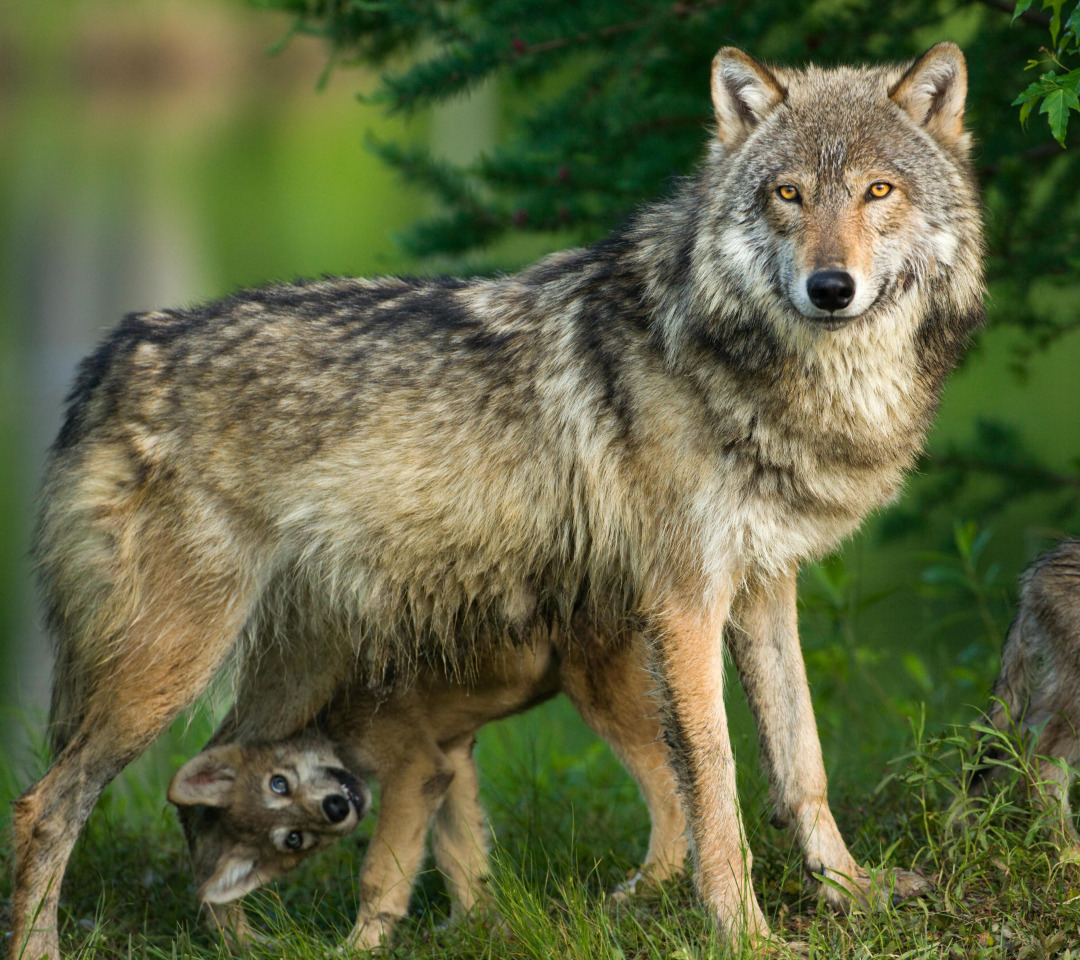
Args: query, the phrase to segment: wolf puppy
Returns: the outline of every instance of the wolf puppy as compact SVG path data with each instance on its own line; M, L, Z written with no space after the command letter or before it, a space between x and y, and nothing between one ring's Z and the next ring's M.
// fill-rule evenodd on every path
M631 643L607 645L581 627L568 639L565 630L538 628L527 646L490 649L464 685L437 671L423 668L411 686L385 695L368 690L362 681L345 684L312 725L296 738L266 746L217 741L184 765L173 778L168 797L180 807L200 886L199 895L224 931L240 946L253 936L238 898L284 872L355 827L333 766L375 776L383 787L379 815L360 876L361 905L349 945L363 949L377 946L406 912L415 878L421 866L428 825L433 825L433 855L449 886L453 920L483 903L488 869L488 830L479 798L473 747L477 730L485 723L522 711L564 690L593 731L605 738L639 784L650 811L652 830L643 868L621 889L632 890L639 881L657 882L681 872L686 851L685 822L678 802L639 634Z
M696 890L728 939L767 937L769 928L753 895L722 693L724 634L756 717L777 816L792 826L810 869L860 890L870 887L834 823L797 633L795 587L798 564L835 548L870 511L893 499L923 443L945 379L983 316L980 209L962 122L967 68L957 46L939 43L914 63L856 68L770 69L735 49L720 50L711 73L718 132L700 170L606 241L550 257L516 275L492 279L334 280L257 289L196 309L129 315L82 366L46 473L35 551L58 655L52 711L56 763L15 805L14 953L56 956L59 885L73 843L102 788L205 688L231 654L241 666L237 710L252 738L275 739L299 730L356 664L376 678L385 664L447 663L463 672L482 645L579 613L610 639L643 629L693 843ZM296 644L279 626L290 618L307 625Z
M1063 856L1080 858L1080 841L1073 820L1068 794L1073 777L1068 768L1080 763L1080 540L1068 540L1038 559L1022 576L1019 608L1003 646L1001 670L994 687L989 720L1000 731L1018 731L1034 761L1035 775L1042 785L1041 796L1058 806L1057 833ZM970 791L973 796L983 794L989 782L1006 769L992 762L998 751L991 750L988 763L977 772Z

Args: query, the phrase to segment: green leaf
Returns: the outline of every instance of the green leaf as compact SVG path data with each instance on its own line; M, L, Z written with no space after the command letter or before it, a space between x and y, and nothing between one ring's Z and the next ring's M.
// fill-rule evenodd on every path
M1012 21L1014 21L1030 8L1033 0L1018 0L1013 11Z
M1074 8L1065 26L1065 36L1073 39L1074 48L1080 38L1080 1Z
M1065 144L1065 137L1067 126L1069 109L1075 109L1080 111L1080 100L1076 91L1064 88L1059 88L1044 98L1039 113L1047 115L1052 134L1063 148Z
M1054 47L1056 48L1061 28L1062 9L1064 5L1065 0L1043 0L1043 9L1051 9L1052 13L1050 26L1050 30Z

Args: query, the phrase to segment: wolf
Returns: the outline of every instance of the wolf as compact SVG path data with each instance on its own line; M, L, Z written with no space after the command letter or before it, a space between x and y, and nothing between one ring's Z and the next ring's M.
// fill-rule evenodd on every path
M362 681L345 683L308 729L293 738L270 745L214 742L176 771L168 798L180 808L200 888L198 895L234 947L242 947L255 938L238 898L291 868L355 827L364 807L341 799L341 768L378 779L383 792L376 827L360 873L360 911L348 944L370 950L386 940L406 910L424 852L424 839L431 823L435 860L448 883L452 921L486 904L489 840L486 817L479 800L473 749L479 726L530 708L564 690L589 726L609 743L639 784L650 813L652 828L644 864L616 893L624 897L641 884L656 884L682 872L686 851L685 826L660 726L642 637L614 647L588 635L588 624L578 624L571 638L557 627L537 629L524 647L492 647L466 683L454 682L441 672L423 668L409 688L374 693ZM353 796L361 791L353 778Z
M1069 539L1036 560L1023 574L1018 610L1003 645L1001 670L994 685L987 721L999 731L1019 734L1024 750L1033 757L1032 772L1039 785L1031 790L1041 803L1056 808L1055 833L1063 858L1080 860L1080 837L1077 833L1068 795L1074 776L1073 769L1080 761L1080 539ZM970 780L969 796L980 796L1005 769L1003 752L992 747Z
M727 942L767 940L770 928L753 894L722 691L725 647L730 650L757 723L777 820L791 825L809 870L830 880L830 903L875 896L871 877L851 856L828 807L826 779L797 632L796 575L800 563L833 550L874 510L894 499L925 441L945 380L983 319L982 216L963 119L967 68L958 46L942 42L913 62L855 67L770 68L735 48L720 49L710 72L717 131L698 170L603 241L555 254L514 275L485 278L326 279L250 290L200 307L129 315L82 364L45 472L34 552L57 657L50 719L56 762L14 803L14 951L58 957L57 904L69 851L102 789L231 663L236 671L235 729L239 740L277 740L303 728L351 671L404 684L424 662L466 679L481 649L527 637L530 626L584 616L610 643L642 631L692 843L696 892Z

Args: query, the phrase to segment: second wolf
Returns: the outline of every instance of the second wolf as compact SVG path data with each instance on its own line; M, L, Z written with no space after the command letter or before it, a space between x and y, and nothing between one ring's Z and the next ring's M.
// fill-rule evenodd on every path
M1032 774L1039 782L1030 788L1053 808L1056 831L1063 857L1080 858L1080 844L1068 795L1074 776L1073 769L1080 761L1080 540L1064 540L1058 547L1038 559L1022 576L1019 608L1003 647L1001 670L995 684L988 719L1002 733L1020 733L1023 749L1033 760ZM979 796L1006 767L994 762L1004 759L1000 750L992 749L972 781L970 794Z
M872 886L844 843L827 804L825 773L797 634L795 586L799 563L834 549L871 511L894 498L922 446L945 380L983 316L981 215L963 121L967 69L958 47L940 43L914 62L857 68L771 69L731 47L719 51L711 72L717 134L699 171L605 242L555 255L514 276L468 280L330 280L252 290L200 308L129 316L83 364L46 472L35 550L57 657L52 714L56 763L15 805L14 952L56 958L59 886L72 845L102 788L200 694L230 657L239 667L236 725L240 737L277 739L301 728L354 668L379 681L391 663L406 683L410 664L444 665L464 677L482 646L581 614L610 642L642 629L693 843L696 890L728 940L767 938L769 927L753 895L722 692L725 633L757 723L777 817L791 825L811 870L836 880L827 897Z

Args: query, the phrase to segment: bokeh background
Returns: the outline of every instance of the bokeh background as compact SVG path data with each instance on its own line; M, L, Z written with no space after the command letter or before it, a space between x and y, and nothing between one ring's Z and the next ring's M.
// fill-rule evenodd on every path
M429 270L433 264L406 255L394 236L435 209L430 196L406 184L364 145L367 136L430 148L435 157L465 164L497 143L523 93L491 83L411 116L389 116L355 96L377 86L377 75L360 66L327 71L327 50L313 37L297 37L274 54L290 23L285 15L230 0L17 0L0 5L0 750L6 755L4 799L39 773L50 655L38 618L28 556L35 490L76 363L125 312L198 301L250 285L298 276ZM924 716L931 728L970 721L985 702L1021 568L1070 525L1035 496L984 515L968 515L962 505L930 509L920 525L889 522L922 509L917 478L899 508L872 521L837 557L807 570L802 587L804 643L831 777L857 791L880 782ZM938 450L966 440L981 417L1007 424L1050 470L1075 477L1080 443L1080 334L1075 330L1015 368L1022 331L986 335L950 383L931 447ZM556 703L486 734L480 763L526 762L539 769L572 769L604 752L564 704ZM1008 100L1027 83L1021 56L999 64L973 63L973 83L992 74L1007 76L998 110L975 117L977 133L1019 121ZM211 719L185 720L151 763L162 797L169 765L199 749ZM566 232L506 242L490 257L511 268L574 236ZM1033 293L1044 313L1075 320L1078 292L1057 282ZM982 19L1001 15L991 4L969 4L954 26L957 40L976 34ZM732 695L737 754L748 759L754 754L752 726L738 696ZM1047 180L1046 207L1077 206L1071 179ZM1045 152L1049 134L1033 124L1029 149Z

